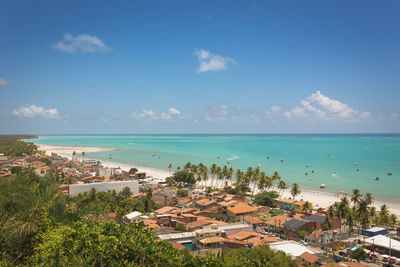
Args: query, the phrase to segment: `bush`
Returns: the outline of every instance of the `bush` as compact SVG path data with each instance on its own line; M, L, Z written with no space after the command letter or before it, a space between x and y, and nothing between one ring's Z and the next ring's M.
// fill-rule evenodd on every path
M258 194L254 197L254 201L259 205L267 206L271 206L276 203L275 202L279 195L277 192L273 191L269 191L267 192L263 192Z
M188 195L188 190L183 189L179 189L177 192L177 196L180 197L187 197Z
M196 183L196 181L193 173L185 170L180 170L182 171L178 171L173 174L174 180L175 182L182 183L186 185L192 185Z
M367 258L367 255L363 248L359 248L355 249L355 250L351 252L350 257L357 260L357 261L364 260Z

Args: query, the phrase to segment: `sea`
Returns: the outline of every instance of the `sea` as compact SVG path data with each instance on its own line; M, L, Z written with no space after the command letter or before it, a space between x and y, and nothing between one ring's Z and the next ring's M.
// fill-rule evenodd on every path
M41 135L32 142L39 144L69 146L113 147L118 149L113 151L86 153L87 157L121 163L167 170L167 164L172 164L175 170L188 162L196 164L202 163L208 166L214 163L220 166L226 166L245 171L250 166L254 168L258 167L268 175L272 175L276 170L288 184L298 183L302 188L320 190L321 183L326 185L325 191L351 193L352 189L357 188L363 193L370 192L378 199L389 201L400 202L400 134L224 134L219 135L211 134L198 134L176 135Z

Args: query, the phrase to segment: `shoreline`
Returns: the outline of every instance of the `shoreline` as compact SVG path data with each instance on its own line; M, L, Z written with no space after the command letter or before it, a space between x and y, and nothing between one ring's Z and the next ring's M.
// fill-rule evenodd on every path
M339 194L320 190L310 189L300 187L301 193L295 198L298 200L302 199L310 201L313 204L314 208L327 208L335 202L340 200L342 197L347 196L349 200L351 196L347 194ZM113 151L118 150L118 148L98 147L68 146L56 146L52 145L36 144L39 150L43 150L46 151L46 155L51 155L51 153L56 153L71 160L73 151L77 153L77 158L80 159L81 157L78 153L87 152L94 152ZM93 157L87 157L87 159L91 159L100 160L103 164L104 167L119 167L123 170L128 172L130 168L136 168L140 171L146 172L147 175L155 178L164 179L170 176L170 171L161 169L142 166L131 164L120 163L109 160L100 159ZM386 204L390 211L400 217L400 202L383 201L385 200L374 199L373 205L379 211L381 205ZM290 189L287 189L282 196L284 198L291 198ZM210 177L206 184L210 186L211 182ZM254 192L257 193L258 189Z

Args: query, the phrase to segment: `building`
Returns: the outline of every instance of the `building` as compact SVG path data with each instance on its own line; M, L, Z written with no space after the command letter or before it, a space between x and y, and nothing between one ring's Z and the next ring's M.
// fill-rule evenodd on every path
M394 256L400 258L400 241L393 239L383 235L377 235L365 239L365 243L367 248L373 251L375 251L381 254L385 254L390 256Z
M130 213L126 215L125 214L123 221L127 224L136 222L140 221L142 215L143 214L137 211L134 211Z
M158 237L160 240L164 240L168 241L172 243L178 243L184 246L193 250L195 249L196 239L196 232L181 232L179 233L174 233L168 234L158 235Z
M256 216L258 211L257 207L250 206L248 205L238 205L240 206L228 207L227 210L227 220L231 222L242 222L244 216L252 216L252 217Z
M133 194L138 194L139 192L139 186L138 181L134 180L135 181L124 181L102 182L97 183L79 184L73 184L69 185L69 193L71 196L75 196L81 193L89 191L93 188L97 191L103 192L110 191L114 191L117 193L121 192L125 187L128 187L132 193Z
M222 247L224 243L225 239L223 236L225 235L222 231L215 227L210 228L202 229L196 231L196 252L193 254L200 256L208 254L215 254L222 253Z
M280 241L282 242L278 242L270 244L270 248L276 250L282 251L291 256L291 257L296 259L301 255L306 252L310 253L311 254L318 254L313 250L305 246L293 241Z
M299 265L306 266L307 266L314 265L312 266L318 265L321 263L322 259L316 255L308 252L305 252L298 257L298 261Z
M296 219L292 219L284 223L284 232L288 237L295 238L299 237L300 230L301 231L309 231L313 229L314 229L314 224L311 222L303 220Z
M296 201L294 199L290 199L284 198L279 200L279 204L282 209L292 209L293 207L293 205Z
M284 223L285 223L293 218L283 215L278 215L276 216L275 216L269 220L263 223L266 224L269 228L278 229L283 229L284 227Z
M380 227L372 227L374 228L364 229L362 231L362 235L366 236L371 237L379 235L386 235L388 233L386 228Z

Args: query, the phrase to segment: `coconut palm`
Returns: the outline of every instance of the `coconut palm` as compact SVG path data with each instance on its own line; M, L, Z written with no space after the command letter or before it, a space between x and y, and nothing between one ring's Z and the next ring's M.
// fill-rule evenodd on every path
M308 201L306 201L301 208L303 212L304 211L306 213L308 213L312 211L313 207L312 203L311 203Z
M294 200L295 198L295 197L301 193L301 191L297 183L294 183L291 188L291 194L293 197Z
M189 162L187 162L184 167L185 170L191 170L192 164Z
M281 180L281 177L278 172L274 172L272 176L273 186L275 190L276 187L276 183Z
M352 191L352 195L351 200L353 203L355 207L360 201L361 197L360 190L358 189L354 189Z
M170 162L167 166L167 168L168 168L170 172L170 177L172 175L172 171L171 171L173 167L173 166Z
M280 199L282 198L284 191L285 190L289 188L289 187L286 183L285 181L281 180L280 179L278 186L278 190L279 188L281 192L280 195Z
M388 208L386 204L385 204L381 206L379 213L379 221L380 225L387 226L389 224L390 218L390 214L388 210Z
M233 168L231 167L227 169L226 178L228 182L229 180L229 184L231 184L231 182L233 174Z
M86 154L84 151L80 154L82 155L82 158L83 160Z
M215 185L214 184L214 182L215 176L217 172L218 167L215 163L211 165L210 170L210 171L212 175L212 179L211 186Z
M373 202L373 197L371 193L366 193L364 197L364 198L368 204L369 205L371 205Z
M218 181L222 181L224 179L224 175L223 168L222 170L219 166L217 172L217 180L218 178L216 185L217 183L216 187L219 188L218 183L219 185Z

